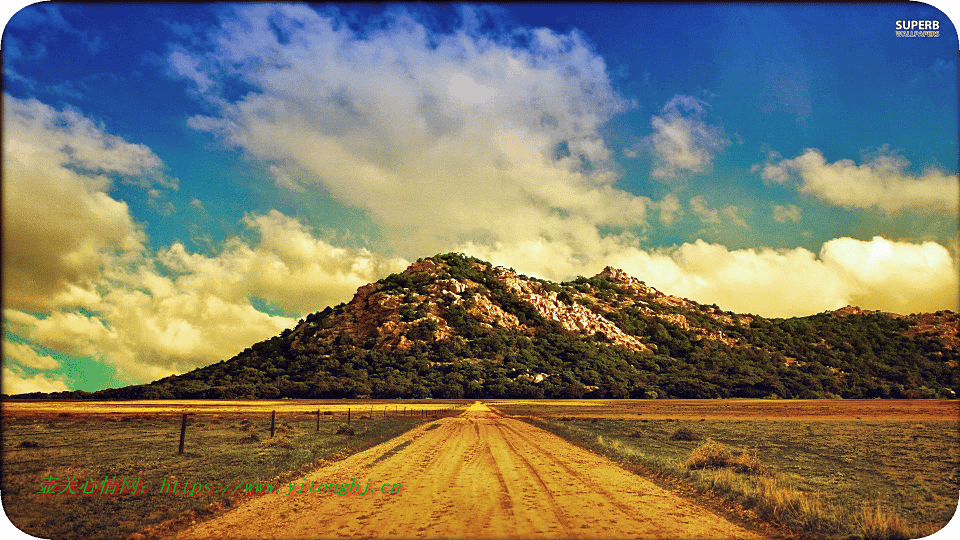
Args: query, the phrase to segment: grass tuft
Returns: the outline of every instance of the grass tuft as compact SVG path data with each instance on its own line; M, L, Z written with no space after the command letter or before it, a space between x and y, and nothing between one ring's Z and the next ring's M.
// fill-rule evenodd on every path
M899 516L886 512L878 504L875 508L863 507L858 521L864 540L907 540L915 537L906 522Z
M681 441L698 441L703 438L696 432L686 427L680 427L671 434L669 438L670 440Z
M290 449L294 448L294 445L289 439L282 435L269 439L261 444L261 447L266 448L277 448Z

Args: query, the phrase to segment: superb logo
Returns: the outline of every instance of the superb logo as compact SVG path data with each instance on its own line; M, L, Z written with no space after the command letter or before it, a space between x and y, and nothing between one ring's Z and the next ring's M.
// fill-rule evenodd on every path
M939 20L896 20L896 30L939 30Z

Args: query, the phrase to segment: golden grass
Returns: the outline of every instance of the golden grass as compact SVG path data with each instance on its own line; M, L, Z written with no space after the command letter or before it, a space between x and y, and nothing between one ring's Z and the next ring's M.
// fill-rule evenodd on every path
M696 469L719 468L725 467L732 461L732 457L729 451L720 443L708 438L705 443L695 449L687 460L685 465L689 469Z
M282 435L280 435L273 438L270 438L263 442L259 445L264 448L273 448L294 449L294 444L289 439Z
M864 540L906 540L918 537L911 529L903 519L896 515L885 511L878 505L874 507L863 507L858 521Z
M13 524L31 535L43 538L105 540L128 537L142 528L203 513L219 505L230 504L231 497L225 493L194 497L175 497L159 492L164 479L195 482L268 481L315 468L321 460L335 460L385 441L426 422L428 418L390 418L357 424L354 438L335 434L338 425L328 418L317 431L315 416L302 416L277 421L275 437L270 438L270 412L251 419L223 419L209 414L189 420L184 454L178 452L181 419L170 416L123 422L100 416L55 416L55 429L50 429L46 419L3 419L3 474L2 485L4 509ZM141 480L147 492L116 497L78 496L62 493L39 498L40 480L47 478L103 481L106 476ZM19 445L22 441L37 441L41 446Z
M803 477L779 471L759 458L756 450L746 451L727 447L709 437L696 447L690 448L687 441L668 442L670 437L635 430L629 425L618 425L615 421L606 426L602 423L534 422L571 441L619 461L636 463L659 476L685 479L699 489L709 491L746 509L753 509L759 517L820 538L859 538L863 540L893 540L923 537L925 529L913 527L901 517L877 506L865 508L829 499L818 488L810 488ZM664 444L679 451L689 447L686 459L670 458L661 451L645 452L637 443L649 444L656 448L662 448Z
M44 415L67 418L73 415L101 414L105 415L132 414L147 418L160 414L199 413L209 414L214 413L243 414L268 412L313 414L318 408L322 414L329 413L341 416L346 414L349 408L354 415L362 413L378 417L383 416L385 407L388 416L399 416L405 411L436 411L454 407L462 410L470 402L433 400L425 402L382 400L284 400L195 400L176 400L85 401L42 401L5 401L2 406L3 416Z

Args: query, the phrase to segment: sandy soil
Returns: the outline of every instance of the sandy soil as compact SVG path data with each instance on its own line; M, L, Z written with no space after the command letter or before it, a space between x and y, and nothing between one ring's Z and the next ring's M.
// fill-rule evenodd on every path
M460 538L759 538L755 533L748 532L713 513L560 438L522 422L502 417L478 402L459 417L441 419L343 461L326 466L305 476L307 491L313 481L347 483L356 478L361 493L371 478L369 491L364 495L339 495L289 492L287 484L277 493L256 496L231 511L180 532L177 538L340 538L345 537ZM402 483L400 493L394 495L381 493L384 484Z

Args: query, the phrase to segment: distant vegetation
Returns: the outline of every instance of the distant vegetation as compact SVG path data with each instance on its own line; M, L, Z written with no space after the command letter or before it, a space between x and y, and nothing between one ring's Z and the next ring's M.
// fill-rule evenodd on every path
M375 331L365 340L325 332L345 323L346 303L308 315L296 329L256 344L231 359L147 384L93 392L61 392L49 395L29 394L21 397L120 399L196 398L619 398L954 398L960 389L959 354L934 335L905 336L913 321L877 313L837 316L830 313L781 320L749 315L749 324L738 324L739 315L690 302L683 306L664 305L630 293L605 277L582 278L559 284L518 276L538 283L567 306L577 301L616 324L625 333L637 337L654 352L631 350L609 344L603 334L588 335L564 329L558 322L543 317L535 306L522 300L497 278L491 264L456 253L431 258L441 267L437 274L393 274L379 281L379 291L402 298L397 320L414 324L405 336L413 343L408 349L376 347ZM449 298L429 296L430 283L452 279L474 285L460 296L483 295L522 323L524 329L492 327ZM435 339L438 320L426 317L433 309L454 332L454 339ZM690 326L687 330L660 315L682 314ZM704 333L719 333L738 342L735 346L704 337ZM955 313L940 314L955 321Z

